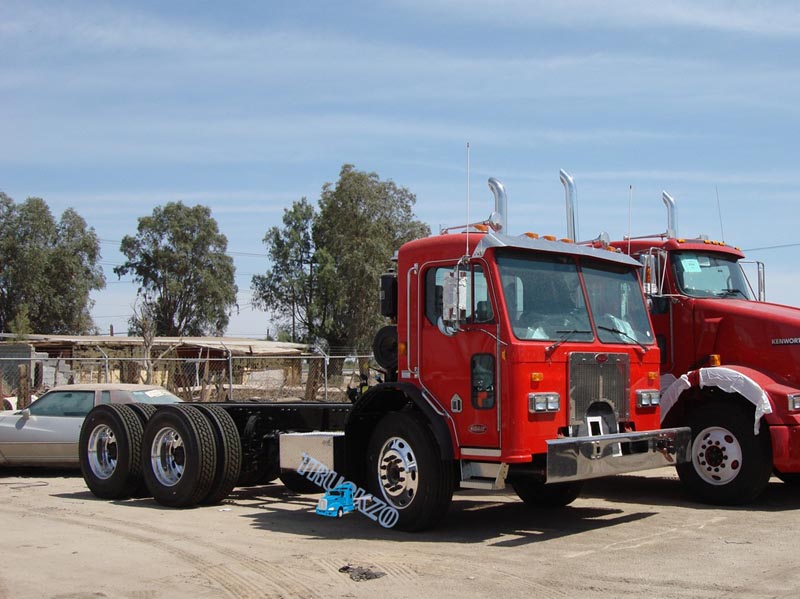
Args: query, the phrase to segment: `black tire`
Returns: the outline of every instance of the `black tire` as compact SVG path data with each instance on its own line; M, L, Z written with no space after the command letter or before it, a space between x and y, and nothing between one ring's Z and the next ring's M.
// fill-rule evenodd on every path
M772 469L771 448L768 430L763 423L759 434L754 435L754 406L746 406L733 400L703 403L688 415L689 424L692 430L691 461L677 465L677 471L682 483L692 497L701 502L720 505L736 505L748 503L756 499L767 485Z
M171 507L192 507L209 495L216 468L216 450L212 426L203 414L191 405L171 404L162 406L150 419L144 432L142 447L142 469L147 488L159 504Z
M143 434L142 426L136 415L128 406L120 404L103 404L92 409L86 417L81 429L79 441L79 459L81 471L88 488L96 496L103 499L121 499L133 496L142 485L142 467L140 459Z
M299 474L295 471L291 470L285 470L280 473L279 478L286 488L298 494L312 494L324 492L322 488L314 483L304 476Z
M242 454L241 441L235 423L227 411L218 406L198 404L194 406L204 414L212 426L214 433L217 460L214 477L208 495L199 502L204 505L211 505L219 503L228 496L236 485L241 472Z
M150 417L155 413L157 409L155 405L136 402L136 403L125 404L138 418L144 430ZM143 477L142 476L140 485L131 495L131 497L138 498L144 498L149 496L150 494Z
M136 414L144 428L150 418L155 413L157 409L155 405L142 403L132 403L130 404L125 404Z
M369 442L367 456L367 487L375 497L383 499L388 505L397 509L399 517L394 528L409 531L418 531L435 527L444 516L451 502L454 488L453 461L442 459L439 446L431 429L424 417L413 411L389 412L377 424Z
M532 478L520 478L511 481L511 486L522 501L531 507L550 509L567 506L578 498L582 490L583 481L547 484Z

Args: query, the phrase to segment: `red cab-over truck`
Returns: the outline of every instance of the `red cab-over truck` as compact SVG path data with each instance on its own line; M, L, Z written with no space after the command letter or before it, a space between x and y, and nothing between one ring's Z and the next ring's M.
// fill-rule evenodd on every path
M457 488L502 489L509 483L524 502L537 507L562 506L576 498L585 479L678 463L688 459L689 428L660 429L659 407L659 354L639 280L639 262L621 253L533 234L507 235L506 192L498 180L490 179L496 212L484 223L463 226L403 245L396 254L395 268L380 279L381 312L393 321L375 336L375 355L388 377L361 394L352 405L307 402L186 404L144 410L135 406L100 406L87 416L81 435L81 467L88 486L99 497L120 497L144 490L164 505L182 506L219 501L236 485L257 484L278 476L292 489L309 491L309 481L331 488L344 478L367 491L395 513L385 520L406 531L430 528L442 519ZM301 478L311 459L317 469L311 481Z

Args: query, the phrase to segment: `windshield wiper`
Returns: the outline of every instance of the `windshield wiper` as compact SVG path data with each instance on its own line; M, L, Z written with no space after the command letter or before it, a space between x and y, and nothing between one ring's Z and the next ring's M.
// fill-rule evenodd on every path
M744 298L747 299L747 295L742 291L738 289L726 289L719 291L716 295L720 297L728 297L739 294Z
M575 334L584 334L589 333L590 335L593 331L589 330L571 329L573 330L558 330L555 332L562 335L560 338L550 345L545 348L545 356L549 356L555 349L570 338Z
M639 341L639 340L625 332L619 329L605 326L601 325L597 325L597 328L603 330L617 334L618 334L632 341L638 345L643 351L645 353L650 349Z

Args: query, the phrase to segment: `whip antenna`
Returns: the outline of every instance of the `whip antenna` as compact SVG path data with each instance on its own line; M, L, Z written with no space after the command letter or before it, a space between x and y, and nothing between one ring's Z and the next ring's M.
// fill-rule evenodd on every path
M469 240L470 206L470 144L467 140L466 147L466 189L467 211L467 217L466 221L467 225L466 232L466 245L465 258L468 258L469 254Z
M725 239L722 217L721 208L719 197L718 188L719 187L715 186L717 204L718 212L718 216L720 225L721 235L721 239L724 243Z

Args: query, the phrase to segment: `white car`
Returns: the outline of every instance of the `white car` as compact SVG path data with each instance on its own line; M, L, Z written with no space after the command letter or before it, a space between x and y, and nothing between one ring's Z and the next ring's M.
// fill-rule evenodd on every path
M153 404L182 402L180 398L159 386L132 384L74 384L54 387L37 399L26 409L14 411L0 411L0 466L46 466L79 467L78 446L80 431L84 418L94 406L104 403L144 403Z

